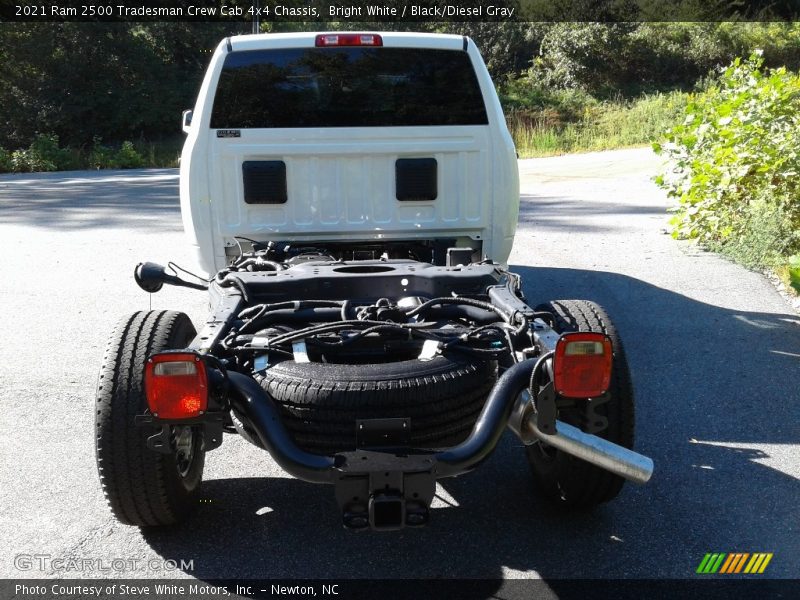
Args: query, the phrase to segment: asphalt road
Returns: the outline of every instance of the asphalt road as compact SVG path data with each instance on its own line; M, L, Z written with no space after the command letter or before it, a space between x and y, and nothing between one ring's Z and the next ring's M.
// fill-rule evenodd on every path
M183 309L198 322L206 313L204 293L171 289L150 297L133 283L132 268L140 260L189 264L181 230L176 170L157 170L0 176L0 498L0 577L149 576L345 578L370 577L643 578L689 578L706 552L774 552L768 573L775 577L797 577L800 572L800 319L763 277L665 236L667 199L650 181L658 162L645 150L634 150L521 161L523 196L518 232L511 262L523 278L530 303L556 298L589 298L605 306L615 320L626 344L637 394L637 449L655 459L656 474L646 487L627 485L616 501L589 514L559 514L536 497L520 443L508 433L490 460L475 473L440 485L429 527L388 534L355 534L342 530L331 489L288 479L265 454L232 435L207 458L204 502L189 523L169 530L145 533L113 522L107 509L96 476L93 446L93 398L97 372L108 333L121 315L150 307ZM103 561L107 568L113 559L139 561L135 571L75 572L52 568L19 570L14 559L21 554ZM192 568L175 571L158 565L166 559L193 561Z

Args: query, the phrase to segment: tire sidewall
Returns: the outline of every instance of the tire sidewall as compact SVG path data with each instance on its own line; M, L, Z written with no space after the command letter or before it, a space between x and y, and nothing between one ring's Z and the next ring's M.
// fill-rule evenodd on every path
M577 300L564 300L538 306L536 310L552 312L556 318L558 334L573 331L594 331L608 335L612 342L613 356L611 381L609 387L609 400L596 408L596 414L608 419L608 427L593 434L628 448L633 447L633 395L628 364L621 341L616 329L604 309L592 302ZM539 490L548 498L560 506L574 508L588 508L607 501L617 496L625 480L564 452L547 447L539 442L526 447L526 454ZM578 415L579 408L560 410L558 418L575 426L580 426ZM589 326L574 311L587 311L601 326Z
M159 431L155 426L138 426L134 421L135 415L146 414L148 407L144 391L144 367L150 355L166 350L186 348L195 335L195 328L186 314L172 311L148 311L135 313L120 320L108 344L98 380L95 417L95 454L101 485L112 512L120 522L142 527L174 524L185 517L197 505L196 496L202 481L205 454L201 430L193 430L191 463L184 475L180 473L175 454L164 454L147 448L147 439Z

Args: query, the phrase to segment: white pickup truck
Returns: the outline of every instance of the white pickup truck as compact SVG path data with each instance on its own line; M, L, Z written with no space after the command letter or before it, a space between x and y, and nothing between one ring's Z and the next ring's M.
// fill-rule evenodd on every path
M167 525L184 518L197 503L205 453L220 446L225 434L239 435L270 455L289 474L310 482L332 484L345 528L386 530L426 524L437 479L469 473L491 453L507 427L524 442L537 489L560 506L591 507L616 497L625 479L644 484L652 474L652 460L633 452L634 396L622 344L607 314L591 301L557 300L532 308L525 303L519 277L506 268L518 214L519 186L515 152L492 81L473 41L463 36L348 32L238 36L222 40L212 58L193 111L184 112L185 145L181 165L181 206L185 229L206 277L191 281L150 262L137 265L134 278L143 289L156 293L164 283L208 290L213 309L198 333L184 312L141 311L123 319L111 337L101 371L96 410L96 451L101 483L114 516L121 522L141 526Z

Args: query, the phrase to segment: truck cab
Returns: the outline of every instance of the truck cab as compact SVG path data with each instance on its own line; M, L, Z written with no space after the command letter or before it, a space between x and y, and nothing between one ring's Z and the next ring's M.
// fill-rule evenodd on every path
M519 205L519 185L515 151L491 78L473 41L460 35L388 33L302 33L235 36L223 40L214 52L194 108L181 160L180 194L184 226L202 269L210 275L227 266L248 240L305 243L342 250L342 258L416 258L444 265L447 248L471 249L472 260L491 259L504 264L512 247Z

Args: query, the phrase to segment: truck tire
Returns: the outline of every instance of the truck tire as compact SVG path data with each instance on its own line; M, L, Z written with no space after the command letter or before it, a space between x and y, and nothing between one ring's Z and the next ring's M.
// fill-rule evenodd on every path
M143 527L171 525L185 518L197 504L197 494L201 484L204 461L202 433L190 427L174 427L172 436L176 449L172 454L164 454L148 449L145 440L156 432L156 428L137 426L134 422L135 415L144 413L147 406L143 385L145 362L150 355L164 350L185 348L195 335L194 326L185 314L172 311L141 311L121 320L112 334L106 349L97 387L95 422L97 467L102 488L112 513L121 523Z
M592 429L592 433L628 448L632 448L634 440L634 397L629 370L622 343L616 330L605 310L593 302L581 300L559 300L538 306L534 310L551 312L556 319L555 329L560 333L572 331L604 332L611 339L613 351L612 376L608 392L610 399L595 408L595 414L606 418L609 424L603 429ZM539 492L559 506L580 509L587 509L609 501L618 495L624 483L624 479L561 451L538 442L525 448ZM558 418L586 431L586 420L580 416L585 406L585 401L578 401L575 408L560 409Z
M348 365L286 361L277 364L266 371L259 382L277 404L287 427L298 445L310 452L324 454L356 449L357 445L356 419L410 418L409 445L430 448L448 447L464 440L472 429L497 378L497 364L492 361L470 361L439 356L430 361L409 360L391 363Z

